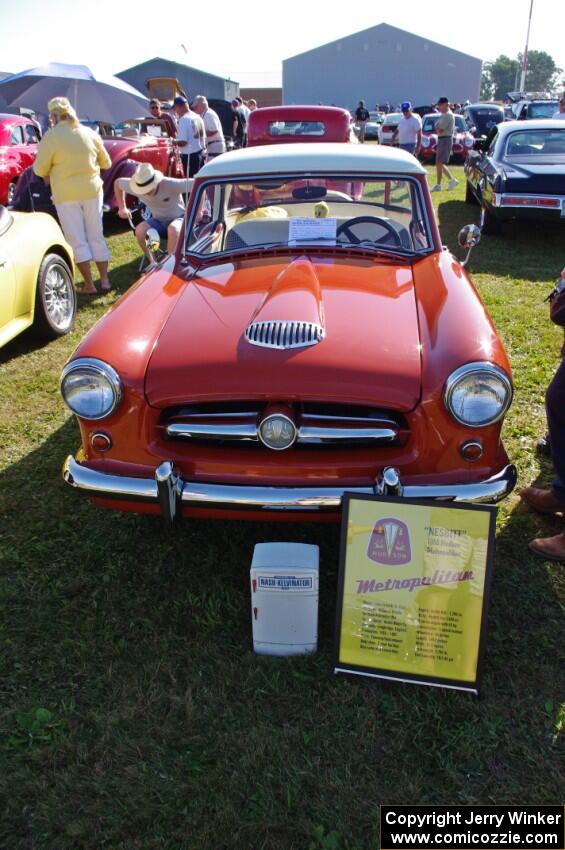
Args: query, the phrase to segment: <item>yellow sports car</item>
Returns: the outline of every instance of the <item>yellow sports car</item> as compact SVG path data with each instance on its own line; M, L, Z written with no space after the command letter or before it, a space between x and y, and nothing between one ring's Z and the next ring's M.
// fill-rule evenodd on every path
M24 213L12 212L0 205L0 347L31 325L42 337L55 338L69 332L74 324L77 302L73 278L74 267L72 249L65 240L61 229L51 216L41 213Z

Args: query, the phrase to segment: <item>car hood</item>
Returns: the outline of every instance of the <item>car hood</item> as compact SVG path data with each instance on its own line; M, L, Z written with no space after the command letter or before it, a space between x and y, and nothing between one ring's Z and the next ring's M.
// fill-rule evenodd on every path
M103 137L103 144L113 163L129 156L134 151L140 151L144 148L154 148L162 145L167 146L168 142L167 138L155 137L143 134L130 137Z
M187 280L186 286L158 338L146 372L145 391L149 404L160 408L189 402L229 400L313 400L357 403L408 411L418 403L421 387L421 364L419 331L411 265L361 258L328 259L286 255L228 262L203 267ZM308 347L281 350L250 344L244 335L249 323L274 321L311 322L323 327L323 340Z

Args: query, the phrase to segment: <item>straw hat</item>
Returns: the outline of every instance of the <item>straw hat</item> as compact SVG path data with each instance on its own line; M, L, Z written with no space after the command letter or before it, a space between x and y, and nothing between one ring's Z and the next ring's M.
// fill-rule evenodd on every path
M163 174L159 171L155 169L151 163L144 162L139 165L134 174L130 180L129 187L131 194L138 196L143 195L152 191L156 188L163 178Z

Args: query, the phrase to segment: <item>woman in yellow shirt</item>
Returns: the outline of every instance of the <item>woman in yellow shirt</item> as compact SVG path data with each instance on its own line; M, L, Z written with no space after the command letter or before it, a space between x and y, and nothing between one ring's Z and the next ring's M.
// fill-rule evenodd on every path
M59 97L49 100L48 107L52 127L45 135L39 145L34 170L36 174L50 184L53 200L62 229L73 250L76 263L84 279L83 293L92 294L97 292L93 282L90 264L92 260L96 263L100 276L101 290L109 290L111 286L108 276L108 264L110 253L104 238L102 224L102 182L99 170L109 168L111 161L99 135L89 128L80 124L75 112L67 98Z

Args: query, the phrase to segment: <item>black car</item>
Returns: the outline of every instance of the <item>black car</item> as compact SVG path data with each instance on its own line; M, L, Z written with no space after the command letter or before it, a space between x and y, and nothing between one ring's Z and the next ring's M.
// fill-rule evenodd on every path
M493 127L505 120L504 110L501 106L495 103L485 103L466 104L463 109L462 112L468 131L476 138L486 137Z
M565 222L565 121L550 120L514 121L501 123L492 128L486 140L478 143L481 149L470 151L465 162L466 186L466 202L479 203L482 208L481 220L483 232L487 234L499 232L504 221L517 218Z
M215 111L218 115L226 142L230 141L233 135L234 113L231 106L231 102L225 100L212 98L208 98L209 107Z

